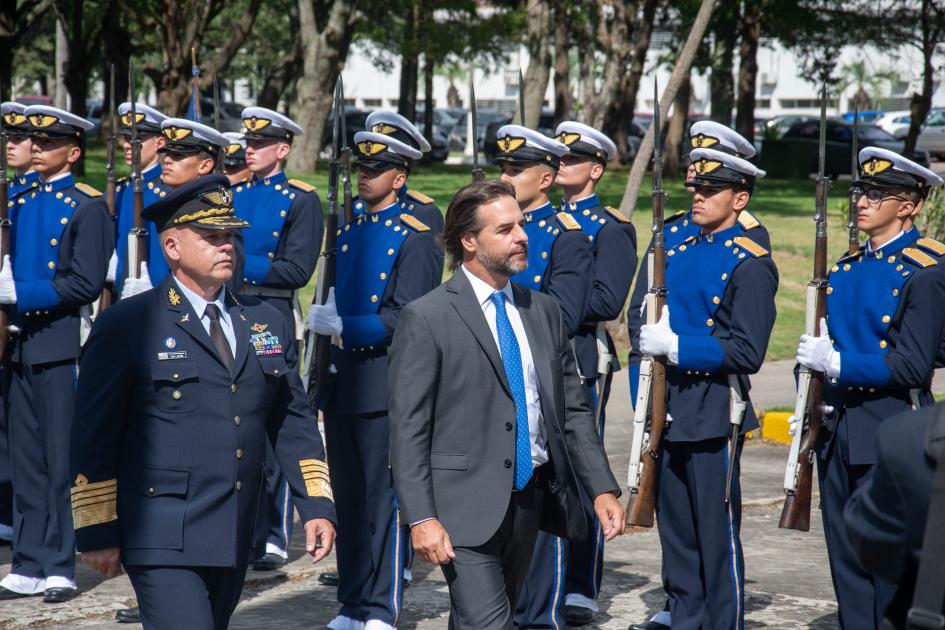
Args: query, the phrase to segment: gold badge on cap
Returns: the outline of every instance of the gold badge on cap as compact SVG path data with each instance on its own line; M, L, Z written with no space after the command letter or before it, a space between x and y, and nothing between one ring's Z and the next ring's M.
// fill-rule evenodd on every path
M256 132L265 128L271 124L271 119L264 118L260 118L256 116L252 116L243 120L244 125L250 132Z
M371 141L365 141L358 143L358 149L363 155L372 156L382 152L388 148L388 145L382 143Z
M19 126L25 123L27 119L24 115L18 112L12 111L4 115L4 121L6 125Z
M719 161L702 159L693 162L693 166L697 174L703 175L704 174L711 174L723 166L723 163Z
M59 118L55 116L46 114L33 114L28 117L31 124L36 127L41 128L46 128L51 126L58 122Z
M179 141L185 139L193 134L193 130L189 128L185 128L174 126L169 126L162 130L163 135L169 140L174 141Z
M228 206L232 205L232 192L228 189L220 188L216 190L208 192L202 195L203 199L211 204L218 206Z
M893 162L889 160L874 157L862 164L862 168L867 175L874 176L882 173L892 168Z
M377 123L371 126L371 130L372 132L381 134L386 135L390 135L398 131L398 128L390 125L386 123Z
M707 136L701 133L690 138L691 148L709 148L719 143L719 139L712 136Z
M577 133L562 132L559 136L559 140L564 144L569 146L581 139L581 134Z
M232 155L240 151L243 147L238 143L232 143L227 145L226 150L226 155Z
M522 137L513 137L507 134L506 136L497 140L497 145L500 150L505 153L513 152L520 148L526 144L526 139Z
M121 117L122 124L128 127L132 126L133 122L132 113L129 111ZM140 123L145 120L146 116L144 113L139 112L135 112L134 121L136 123Z

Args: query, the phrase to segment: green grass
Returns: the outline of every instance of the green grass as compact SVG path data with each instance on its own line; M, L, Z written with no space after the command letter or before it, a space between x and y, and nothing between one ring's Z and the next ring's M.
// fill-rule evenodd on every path
M768 359L785 359L793 357L804 324L805 290L812 272L814 235L812 217L814 209L814 182L810 180L765 180L760 181L749 208L763 222L770 232L774 259L780 274L780 286L776 300L778 315L768 351ZM440 165L417 168L410 177L409 186L434 198L444 212L454 192L470 181L469 167ZM845 186L837 185L830 205L829 232L831 259L843 251L846 244L845 213L846 201ZM627 169L615 169L605 174L598 192L603 203L617 207L620 202L627 176ZM649 239L651 215L650 211L649 182L647 178L633 218L642 251ZM667 197L666 214L688 207L689 197L684 188L680 177L663 182ZM93 148L88 154L86 182L101 189L104 185L104 150ZM323 169L313 175L289 174L316 185L323 200L327 189L327 172ZM301 294L302 304L310 303L314 290L314 279ZM498 177L498 168L486 166L487 177ZM622 356L626 354L626 339L620 341ZM553 200L560 198L556 191Z

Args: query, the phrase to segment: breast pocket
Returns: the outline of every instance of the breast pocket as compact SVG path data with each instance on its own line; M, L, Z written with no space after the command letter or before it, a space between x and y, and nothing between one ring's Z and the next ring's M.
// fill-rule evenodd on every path
M199 404L198 388L199 382L197 364L192 361L162 361L152 363L151 372L154 394L157 407L162 411L173 413L182 413L196 410Z
M270 356L262 356L258 357L262 369L264 374L267 378L275 379L284 378L288 372L287 365L283 355L272 355Z

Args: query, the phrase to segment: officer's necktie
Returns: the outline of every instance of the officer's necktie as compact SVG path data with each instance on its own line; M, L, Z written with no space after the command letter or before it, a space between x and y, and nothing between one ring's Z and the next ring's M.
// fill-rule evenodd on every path
M206 306L205 314L210 320L210 335L218 355L224 363L228 370L232 371L235 363L234 356L220 324L220 310L216 304L211 303Z
M531 477L533 472L531 457L531 448L525 387L520 348L505 307L506 295L501 292L494 292L490 298L495 306L496 316L496 324L500 350L505 370L516 407L516 440L514 478L514 487L518 490L523 489Z

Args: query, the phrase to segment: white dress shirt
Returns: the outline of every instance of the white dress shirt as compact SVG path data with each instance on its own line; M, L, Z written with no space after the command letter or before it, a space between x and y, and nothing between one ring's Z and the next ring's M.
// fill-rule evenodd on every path
M530 438L532 463L535 468L549 461L546 444L547 440L544 432L536 369L521 317L516 307L510 281L502 290L506 297L506 312L520 349L525 386L525 390ZM465 268L465 266L460 266L470 282L484 314L497 348L500 348L497 328L495 306L490 297L497 291Z
M229 313L224 300L225 293L225 289L221 288L216 299L211 302L206 300L186 287L174 278L175 283L180 289L183 294L188 300L199 318L201 323L210 336L210 319L206 313L206 306L211 303L216 304L220 312L220 316L219 321L225 337L235 358L236 339L235 333Z

